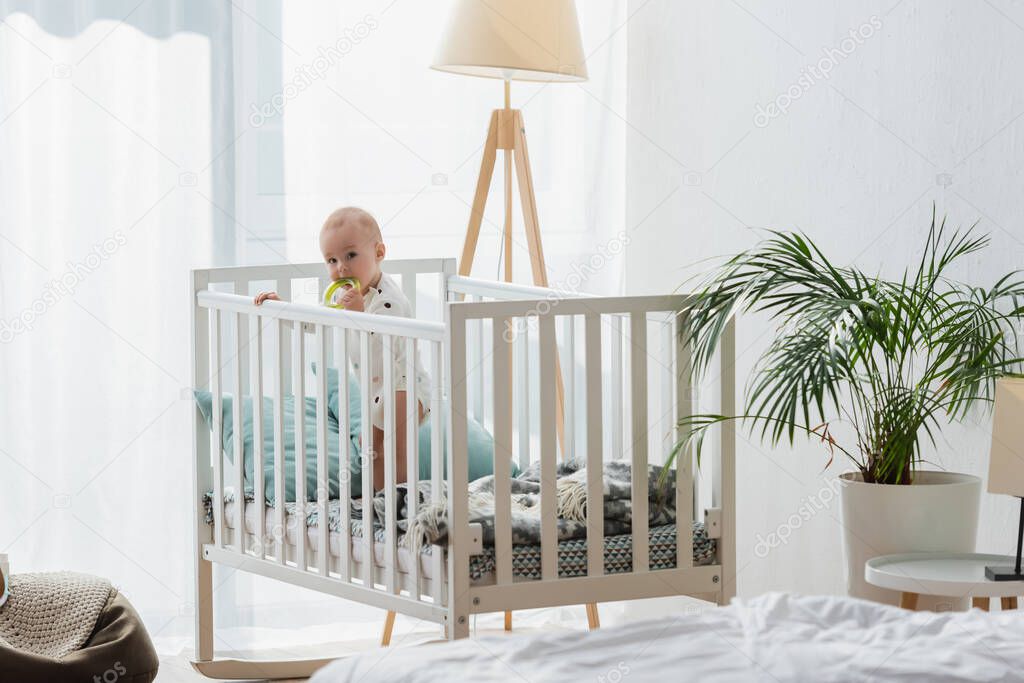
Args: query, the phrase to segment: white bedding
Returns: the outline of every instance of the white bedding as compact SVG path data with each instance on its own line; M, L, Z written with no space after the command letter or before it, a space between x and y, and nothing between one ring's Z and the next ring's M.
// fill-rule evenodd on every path
M728 607L710 608L702 614L639 622L596 631L551 635L491 637L415 647L377 650L332 663L313 676L312 683L340 683L350 681L587 681L623 682L664 681L1014 681L1024 680L1024 611L947 613L914 612L853 599L828 596L804 597L775 593L748 600L736 600Z

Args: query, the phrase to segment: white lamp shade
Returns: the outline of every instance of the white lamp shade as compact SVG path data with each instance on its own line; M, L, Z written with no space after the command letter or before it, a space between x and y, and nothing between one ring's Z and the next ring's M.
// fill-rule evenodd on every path
M1012 378L997 379L988 485L988 492L1024 497L1024 379Z
M432 68L454 73L511 80L580 82L588 79L574 0L457 0Z

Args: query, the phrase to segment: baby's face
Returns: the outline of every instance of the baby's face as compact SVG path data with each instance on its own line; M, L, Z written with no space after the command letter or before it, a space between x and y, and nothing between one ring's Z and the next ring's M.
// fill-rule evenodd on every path
M383 243L377 241L372 230L368 230L356 221L347 221L342 224L325 228L320 235L320 246L331 280L343 278L357 278L365 292L371 283L375 281L380 272L380 264L384 257L385 251Z

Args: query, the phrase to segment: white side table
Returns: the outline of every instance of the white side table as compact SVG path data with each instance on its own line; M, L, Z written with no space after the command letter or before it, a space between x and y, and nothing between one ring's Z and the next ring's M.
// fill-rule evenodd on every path
M865 567L865 579L869 584L901 592L901 607L912 610L916 609L919 594L963 598L971 595L973 606L988 611L990 598L1001 598L1001 608L1005 609L1018 609L1018 596L1024 595L1024 581L990 581L985 576L985 565L1013 566L1015 558L998 555L959 553L909 553L880 556L867 560Z

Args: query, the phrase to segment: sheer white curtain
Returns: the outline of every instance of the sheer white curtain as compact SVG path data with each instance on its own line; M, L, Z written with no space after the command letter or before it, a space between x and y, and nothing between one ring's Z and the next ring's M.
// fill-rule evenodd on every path
M0 0L0 552L10 553L15 571L70 569L108 576L134 601L163 652L190 644L192 585L187 270L198 265L316 260L316 233L325 214L341 204L362 204L382 221L391 257L459 255L490 109L502 105L501 82L441 74L428 69L450 3L395 0L308 3L144 0L82 2L74 10L23 0ZM616 0L590 0L579 7L591 81L580 85L513 85L513 105L524 109L551 283L598 292L618 291L621 266L606 247L624 228L625 9ZM238 648L362 637L376 628L381 612L268 581L217 571L219 648ZM496 276L502 205L499 163L474 275ZM517 201L516 279L530 280Z
M230 74L216 54L230 15L218 6L179 2L140 4L136 1L79 3L74 5L0 1L0 277L0 552L9 553L14 571L70 569L110 577L138 607L155 636L188 632L191 601L190 438L187 277L188 268L215 260L216 243L234 244L220 235L209 200L225 193L224 168L215 157L226 133L216 128L219 87Z

